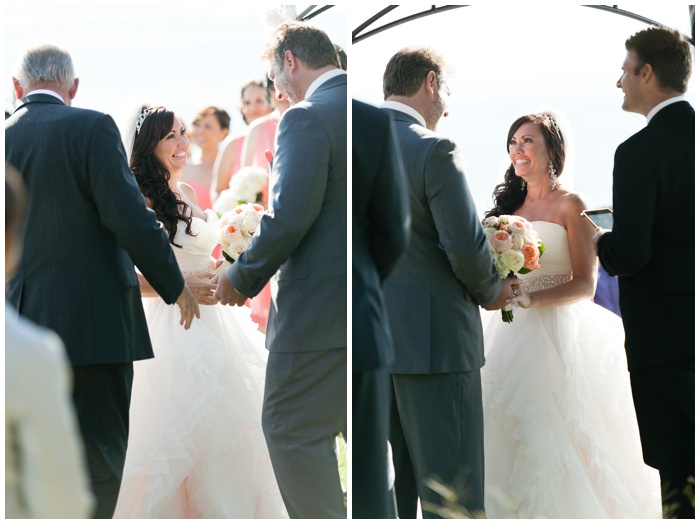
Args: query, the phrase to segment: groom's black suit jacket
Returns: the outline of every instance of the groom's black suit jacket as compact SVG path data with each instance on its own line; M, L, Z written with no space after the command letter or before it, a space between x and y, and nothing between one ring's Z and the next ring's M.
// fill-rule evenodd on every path
M616 152L613 176L613 195L614 227L612 233L604 235L598 241L598 252L601 263L610 274L619 276L621 314L625 328L627 357L630 370L649 368L655 365L694 359L695 182L695 112L688 102L676 102L660 110L644 128L619 146Z
M29 203L24 240L24 253L17 272L9 284L8 299L24 316L55 331L63 340L73 366L124 363L153 356L142 305L134 263L168 304L176 301L185 284L166 235L146 205L128 165L118 129L110 116L91 110L70 107L48 94L30 94L5 123L6 161L18 168L28 187Z

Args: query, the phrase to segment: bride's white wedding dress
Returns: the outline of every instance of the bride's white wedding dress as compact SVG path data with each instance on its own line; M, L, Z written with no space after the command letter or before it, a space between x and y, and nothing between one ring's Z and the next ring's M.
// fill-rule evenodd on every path
M644 464L626 365L623 325L617 316L587 299L567 306L525 309L515 308L513 324L502 323L499 312L491 317L485 330L486 365L482 370L485 429L485 468L486 512L489 518L661 518L659 473ZM532 223L547 248L540 261L540 269L523 276L523 288L529 292L565 283L572 271L566 230L556 223L537 221Z
M222 305L200 306L201 319L195 318L189 331L180 326L180 311L176 305L167 305L159 298L143 299L155 358L134 363L134 378L130 412L130 428L125 468L115 518L286 518L287 514L274 475L261 426L261 414L267 353L264 347L264 338L251 320L249 309ZM207 220L192 218L192 229L196 237L185 234L183 228L178 229L175 240L183 248L173 247L182 273L197 273L208 270L210 254L215 243L218 219L211 210L206 210Z

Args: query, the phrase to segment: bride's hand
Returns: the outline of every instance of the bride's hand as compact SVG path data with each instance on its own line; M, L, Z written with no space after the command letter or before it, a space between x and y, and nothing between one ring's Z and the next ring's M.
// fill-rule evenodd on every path
M522 287L519 282L517 285L513 285L512 288L513 296L507 299L506 302L509 304L516 304L522 308L528 308L532 305L532 301L530 295L526 292L522 290Z
M210 280L214 275L214 273L204 271L200 273L187 275L185 277L185 282L197 301L198 304L203 305L212 305L217 303L213 296L216 286L217 285Z

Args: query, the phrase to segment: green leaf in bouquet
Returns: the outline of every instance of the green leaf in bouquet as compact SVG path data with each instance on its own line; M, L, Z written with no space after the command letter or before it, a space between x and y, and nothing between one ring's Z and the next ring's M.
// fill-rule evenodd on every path
M545 251L545 247L544 243L540 240L538 242L538 248L540 252L540 257Z
M263 194L262 192L258 192L257 194L256 192L256 202L261 202L263 198Z

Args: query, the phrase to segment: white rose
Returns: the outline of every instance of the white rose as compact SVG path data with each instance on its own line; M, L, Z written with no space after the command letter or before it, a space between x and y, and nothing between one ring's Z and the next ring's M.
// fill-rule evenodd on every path
M511 239L513 244L513 249L519 251L525 243L525 237L520 233L514 233L511 235Z
M259 223L255 218L250 217L246 217L241 224L241 230L246 234L253 235L258 227Z
M519 251L512 250L508 250L500 255L500 259L504 266L514 273L517 273L524 265L524 255Z

